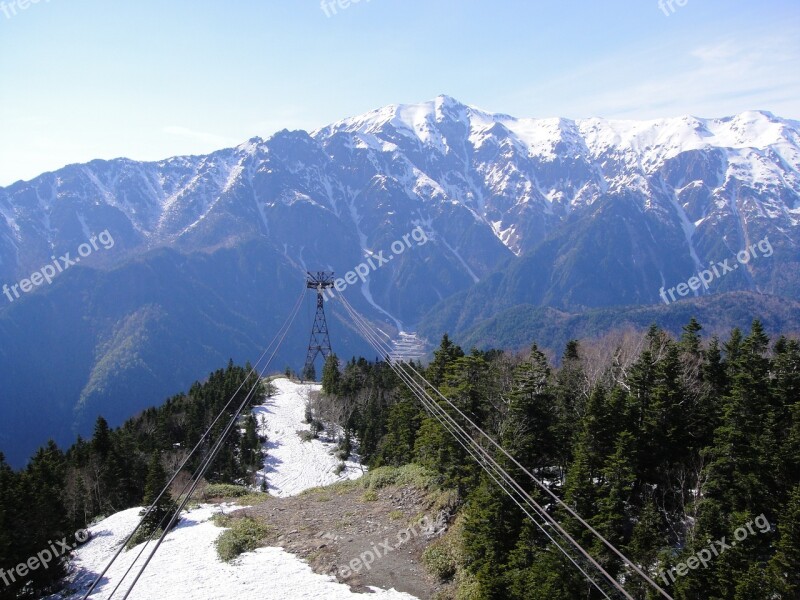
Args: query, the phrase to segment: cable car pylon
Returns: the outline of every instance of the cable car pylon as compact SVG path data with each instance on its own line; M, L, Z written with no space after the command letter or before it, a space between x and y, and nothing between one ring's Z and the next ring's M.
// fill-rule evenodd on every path
M309 342L306 359L302 374L303 379L310 380L316 380L316 375L314 364L317 357L320 353L325 361L332 352L328 327L324 310L323 290L334 287L334 272L319 271L315 273L307 272L307 288L316 290L317 294L316 311Z

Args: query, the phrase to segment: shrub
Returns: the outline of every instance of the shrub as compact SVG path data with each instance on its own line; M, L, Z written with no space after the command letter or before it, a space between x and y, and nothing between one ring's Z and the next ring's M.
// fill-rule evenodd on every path
M461 571L456 579L458 587L455 598L458 600L478 600L482 597L480 585L476 577L472 574L466 571Z
M230 527L234 517L230 514L222 513L217 513L212 516L211 521L219 527L226 528Z
M441 580L446 581L450 579L455 575L457 567L456 560L450 544L449 540L443 538L435 541L423 552L422 559L429 572Z
M203 499L206 500L213 498L238 498L249 495L252 492L247 487L239 485L227 484L209 484L204 488L202 495Z
M269 528L250 517L244 517L230 521L230 528L223 532L215 542L216 549L221 560L228 562L246 552L252 552L260 546L263 539L269 532Z
M312 431L302 430L297 430L297 434L303 442L308 442L314 439L316 439L316 435Z
M126 545L124 549L129 550L139 545L146 542L150 539L151 535L153 540L158 540L163 533L163 529L160 527L154 530L143 526L138 529L136 533Z
M433 472L421 466L414 464L410 464L400 467L394 467L390 466L380 467L367 473L362 479L362 484L371 489L381 489L390 485L408 485L422 489L428 490L437 488L437 475Z

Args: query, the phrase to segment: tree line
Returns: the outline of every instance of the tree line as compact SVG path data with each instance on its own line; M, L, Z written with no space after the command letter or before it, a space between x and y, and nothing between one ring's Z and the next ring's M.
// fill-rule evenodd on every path
M569 341L558 361L534 344L525 354L473 349L467 353L445 335L428 366L414 365L437 388L595 528L679 600L800 599L800 343L784 336L771 341L757 320L747 333L734 329L723 339L703 339L701 325L692 319L677 340L655 326L645 333L617 332L598 340ZM602 597L413 397L386 362L354 358L343 365L332 355L322 369L323 395L313 403L317 419L342 426L342 445L349 452L352 443L368 466L419 464L438 474L441 484L455 490L454 534L458 536L457 577L467 599L592 599ZM237 389L236 406L253 382L247 379L250 368L228 365L200 384L114 429L99 417L91 440L80 439L65 452L51 442L34 454L26 468L14 472L0 455L0 567L11 568L99 517L153 501L168 473L173 473ZM553 504L506 458L498 453L494 458L639 600L656 597L631 570L564 511ZM253 474L264 462L255 420L249 413L227 441L207 477L210 481L254 484ZM0 587L0 598L35 598L53 590L64 570L64 562L35 572L18 584ZM743 526L764 517L768 525L730 546ZM718 550L705 567L684 567L711 546ZM195 456L176 482L181 486L200 463ZM206 447L218 436L231 412L216 425ZM258 403L268 391L260 384L250 403Z
M167 474L173 474L231 398L230 407L216 424L200 451L191 458L175 483L180 489L198 466L252 386L257 385L247 405L259 404L268 391L264 383L256 380L249 365L241 368L230 362L227 367L211 373L206 381L193 384L187 393L171 397L162 406L149 409L113 430L102 416L97 419L91 439L80 438L65 452L52 441L35 453L25 468L17 471L11 469L0 452L0 567L8 571L51 546L52 541L72 537L75 531L86 527L98 518L132 507L150 504L167 483ZM238 427L234 427L206 476L209 482L253 484L253 474L263 466L262 446L254 416L248 412ZM44 568L37 569L9 584L0 581L0 598L38 598L57 589L57 582L65 575L66 561L62 559ZM145 529L148 533L157 528L163 514L173 506L169 493L163 498Z
M783 336L771 342L757 320L746 334L736 328L723 340L701 338L701 326L693 319L676 340L655 325L643 335L617 333L595 342L569 341L557 366L535 345L523 355L473 349L467 354L445 335L429 366L416 368L463 412L495 438L504 448L676 599L759 600L800 599L800 343ZM356 440L363 459L371 467L417 463L439 473L442 483L458 491L459 570L467 599L591 599L603 597L481 469L433 417L429 416L385 363L353 359L342 367L334 355L326 363L322 377L327 409ZM657 598L656 593L564 510L559 508L501 453L493 457L588 550L637 599ZM715 554L701 566L695 557L711 553ZM753 521L765 526L753 530Z

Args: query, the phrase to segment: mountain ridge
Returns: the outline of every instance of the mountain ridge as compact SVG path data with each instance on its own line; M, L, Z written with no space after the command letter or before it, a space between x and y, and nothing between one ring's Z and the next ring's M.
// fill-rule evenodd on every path
M247 160L264 161L271 152L281 154L285 140L303 147L317 141L320 148L311 148L311 157L326 162L321 149L336 147L336 137L350 133L356 150L363 144L373 150L393 152L396 148L388 138L396 133L440 151L453 150L443 144L443 131L437 131L437 125L469 124L469 139L477 152L498 137L528 151L528 157L555 159L566 151L575 151L596 159L612 148L634 153L642 171L649 174L680 153L709 149L773 151L774 159L791 167L790 185L795 195L800 187L797 172L800 167L800 122L776 117L768 111L751 111L717 119L688 116L642 121L629 120L544 118L531 119L491 113L463 104L448 96L440 96L435 100L420 104L388 106L320 128L311 132L282 130L266 140L255 137L237 146L202 155L189 155L144 162L123 158L70 165L27 181L22 181L0 188L0 213L8 228L22 235L11 209L19 209L10 200L24 194L26 186L36 185L36 198L45 210L53 208L40 193L42 186L62 186L82 174L93 189L82 191L97 195L110 206L121 210L146 243L165 243L185 235L234 188L252 166ZM151 193L150 203L143 206L127 194L128 203L117 202L118 187L137 174L140 179L135 183ZM191 202L181 207L181 199L202 184L215 186L204 191L217 194L203 203ZM493 221L490 229L505 246L517 251L501 221ZM566 191L552 189L541 196L555 205L562 200ZM793 225L797 225L800 209L796 200L789 210ZM104 181L103 168L117 168L118 177ZM195 219L176 224L181 213L193 215ZM329 204L336 210L333 190L326 190ZM615 182L629 186L640 183L631 178ZM579 203L582 197L578 192L570 202ZM172 179L164 178L164 170L171 171ZM52 193L50 203L58 197L58 193ZM614 190L613 185L599 191ZM750 155L750 159L766 157Z
M452 332L479 331L482 323L517 306L544 306L572 313L662 303L658 290L676 286L714 261L721 261L769 235L775 255L751 263L696 293L698 299L719 292L754 292L791 300L800 298L800 124L759 110L713 120L687 117L646 121L523 119L486 112L442 95L426 103L387 106L310 132L286 130L208 154L144 162L122 159L74 165L0 189L0 285L18 283L68 251L73 254L95 233L107 230L116 243L11 303L0 294L0 378L8 382L4 399L18 414L0 427L3 446L19 443L23 457L43 440L19 440L59 426L59 442L85 429L97 412L128 415L192 382L229 353L239 362L258 355L256 340L268 336L281 308L291 306L307 270L328 269L342 276L420 227L429 242L409 249L346 290L351 303L396 341L413 334L419 323L452 323ZM336 319L333 346L344 358L367 351L345 319ZM301 334L278 359L282 365L300 370L307 334ZM58 403L54 425L32 427L28 412ZM48 360L36 362L35 344L46 345ZM762 310L768 317L776 308L766 300ZM222 292L209 289L208 281L229 288ZM165 347L171 350L165 365L159 365ZM429 338L445 333L425 330ZM40 331L45 325L60 336Z

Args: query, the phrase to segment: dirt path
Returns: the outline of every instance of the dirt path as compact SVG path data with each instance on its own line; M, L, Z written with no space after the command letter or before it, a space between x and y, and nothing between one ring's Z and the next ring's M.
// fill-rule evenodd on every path
M333 575L356 591L369 592L368 585L386 589L393 588L425 600L432 598L446 587L426 572L421 560L422 552L446 527L444 515L439 514L424 492L408 486L388 486L379 490L366 490L355 481L311 490L300 495L287 498L272 498L261 505L240 511L236 515L256 517L269 525L272 532L265 541L266 546L279 546L307 561L316 572Z

